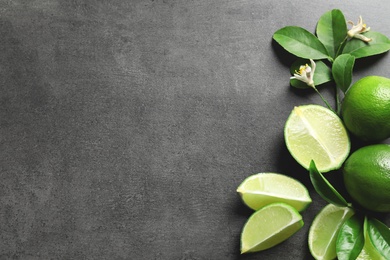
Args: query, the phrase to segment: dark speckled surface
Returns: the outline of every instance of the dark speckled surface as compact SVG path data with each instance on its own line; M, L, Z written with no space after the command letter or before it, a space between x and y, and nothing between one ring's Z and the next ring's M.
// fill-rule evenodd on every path
M323 13L334 8L342 9L347 19L355 21L361 14L372 29L390 36L390 6L384 1L345 1L197 0L111 0L0 0L0 259L177 259L181 260L220 259L310 259L307 243L308 228L316 213L326 204L314 191L304 170L294 162L284 146L283 125L293 106L311 103L322 104L318 96L310 91L296 91L289 87L289 66L294 59L272 41L272 33L285 25L298 25L313 32L317 21ZM245 256L239 255L240 231L251 212L241 202L235 191L243 179L256 172L279 172L295 177L307 185L314 202L303 214L305 227L284 243L270 250ZM366 75L389 76L390 60L388 54L357 62L354 80ZM333 90L320 88L324 95L333 101ZM337 183L340 175L328 176Z

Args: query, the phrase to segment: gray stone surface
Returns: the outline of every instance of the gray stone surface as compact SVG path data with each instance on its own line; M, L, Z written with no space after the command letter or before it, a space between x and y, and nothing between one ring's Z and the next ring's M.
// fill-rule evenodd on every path
M371 28L390 36L389 18L390 6L384 1L335 1L211 0L111 0L0 0L0 259L229 259L310 259L307 243L308 228L317 211L326 204L314 191L304 170L294 162L284 146L283 124L294 105L322 102L312 91L296 91L289 87L289 66L294 59L272 41L272 33L285 25L297 25L313 31L318 18L325 12L334 8L342 9L347 19L355 21L361 14ZM303 213L305 227L286 242L262 253L239 256L240 231L251 212L241 202L235 190L243 179L256 172L281 172L295 177L307 185L315 202ZM387 54L357 64L355 78L371 74L389 76L390 59ZM321 88L322 93L333 101L333 90Z

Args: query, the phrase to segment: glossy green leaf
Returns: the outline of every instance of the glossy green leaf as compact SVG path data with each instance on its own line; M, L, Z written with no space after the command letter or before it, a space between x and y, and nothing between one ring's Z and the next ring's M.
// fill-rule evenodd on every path
M343 50L343 53L349 53L357 58L361 58L379 54L386 52L390 49L390 41L388 37L378 32L369 31L363 34L367 37L372 38L372 42L366 43L361 40L354 38L350 39L346 44Z
M336 244L336 248L337 256L339 260L355 260L362 250L364 245L364 223L362 218L358 215L354 215L346 221L341 227L337 239Z
M380 221L376 219L372 218L373 219L368 219L367 226L367 230L372 243L379 253L387 259L390 259L390 231L388 227L383 223Z
M326 83L332 80L332 77L331 72L329 68L324 62L320 61L315 61L316 65L316 67L314 75L314 79L313 79L316 86ZM310 64L310 61L306 59L299 59L294 62L290 68L290 71L292 75L297 71L298 71L301 65ZM294 79L290 79L290 85L294 87L302 89L309 88L311 87L307 85L307 84L301 81Z
M309 59L325 59L329 58L326 48L324 46L316 36L304 29L300 27L294 26L287 26L276 31L273 36L273 39L281 45L284 49L293 54L299 57Z
M350 85L352 81L352 73L355 62L355 57L349 54L342 54L336 58L332 66L332 74L337 86L338 87L344 92L346 92Z
M321 16L317 24L316 33L318 38L323 44L327 50L328 54L333 58L335 58L338 51L341 46L347 35L347 26L345 18L342 12L338 9L334 9L327 12Z
M310 177L312 184L316 191L322 198L328 202L337 206L343 207L350 206L347 202L339 193L329 182L318 170L316 166L314 161L312 160L309 167Z

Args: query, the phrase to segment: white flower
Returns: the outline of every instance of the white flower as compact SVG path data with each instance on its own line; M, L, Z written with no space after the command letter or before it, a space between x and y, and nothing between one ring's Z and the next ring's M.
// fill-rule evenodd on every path
M293 76L289 79L296 79L301 81L314 88L315 87L313 77L314 79L314 74L316 66L315 62L311 59L310 60L311 66L310 66L307 64L300 66L299 70L297 71L295 71L294 76Z
M361 40L365 42L370 42L372 39L361 34L370 30L370 27L367 27L367 26L363 21L362 17L360 16L357 24L355 26L354 23L352 21L348 21L348 23L352 25L352 28L347 33L350 38L356 38Z

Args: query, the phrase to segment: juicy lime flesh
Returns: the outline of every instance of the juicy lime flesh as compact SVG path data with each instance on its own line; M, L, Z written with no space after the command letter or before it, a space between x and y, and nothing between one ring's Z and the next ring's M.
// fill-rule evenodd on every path
M369 210L380 212L390 212L390 145L384 144L377 144L363 147L352 153L343 166L343 176L346 189L354 200L363 207Z
M386 260L376 249L372 243L366 231L364 235L365 236L365 240L363 249L362 250L356 259L357 260Z
M238 188L237 191L241 196L244 203L252 209L257 210L269 204L279 202L283 202L290 205L299 211L305 210L312 201L305 186L298 181L285 175L276 173L260 173L251 176L244 180Z
M284 241L300 229L303 225L302 216L292 207L283 203L273 203L257 211L249 218L244 227L241 236L241 253L256 252L270 248Z
M338 207L331 204L327 204L318 214L313 221L309 231L309 248L312 254L315 259L332 259L336 258L336 243L338 232L343 223L350 217L355 213L352 209L344 207Z
M384 77L374 76L368 76L359 80L354 84L350 88L346 93L342 106L342 114L344 122L349 131L360 139L367 141L378 141L390 137L390 79Z
M287 147L291 154L304 168L308 169L311 161L314 160L319 171L324 172L340 168L342 164L348 155L350 150L350 141L346 130L340 118L330 110L321 106L315 105L307 105L303 106L295 107L291 113L286 123L284 133Z

